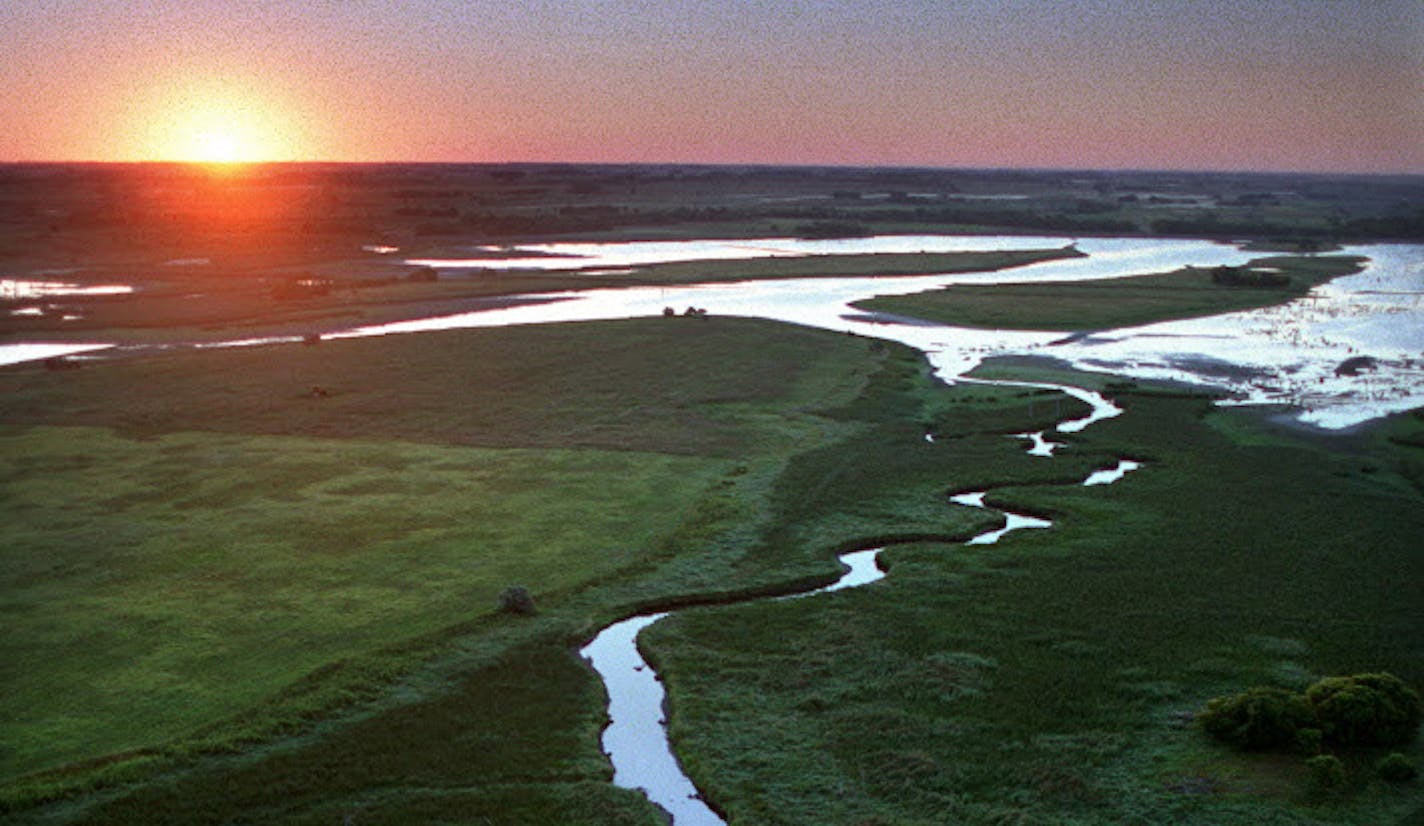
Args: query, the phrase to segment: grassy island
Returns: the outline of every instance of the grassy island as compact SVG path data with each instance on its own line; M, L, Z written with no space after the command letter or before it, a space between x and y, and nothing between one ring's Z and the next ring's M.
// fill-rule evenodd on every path
M855 303L859 309L896 314L967 327L1060 331L1104 330L1267 307L1304 296L1316 285L1362 270L1362 258L1346 256L1276 256L1252 260L1243 268L1184 268L1170 273L1076 282L982 286L958 285L908 296L882 296Z

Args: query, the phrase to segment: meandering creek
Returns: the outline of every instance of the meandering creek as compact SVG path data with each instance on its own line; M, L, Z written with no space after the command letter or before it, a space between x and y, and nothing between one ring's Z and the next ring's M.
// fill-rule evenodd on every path
M652 802L667 812L675 826L700 826L726 823L702 798L690 778L684 774L669 741L666 724L666 694L658 675L638 651L639 633L674 612L662 611L632 616L607 626L579 651L603 680L609 699L609 724L603 733L602 746L614 767L614 785L643 792ZM845 570L839 579L829 585L773 597L755 597L741 602L796 599L867 585L886 577L877 560L883 546L844 553L837 558ZM996 544L1014 530L1050 528L1051 521L1033 516L1001 511L1006 524L968 539L966 545ZM1093 403L1093 413L1086 418L1059 423L1059 431L1078 431L1094 422L1119 414L1121 410L1099 394L1073 387ZM1123 459L1115 468L1093 472L1082 485L1113 484L1141 464ZM948 502L961 507L988 508L985 490L950 495ZM1034 442L1044 441L1040 432Z

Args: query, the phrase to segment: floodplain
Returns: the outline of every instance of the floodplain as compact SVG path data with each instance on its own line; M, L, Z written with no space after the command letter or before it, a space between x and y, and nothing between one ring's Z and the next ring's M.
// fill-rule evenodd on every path
M927 345L961 325L1094 332L1288 303L1361 266L1350 245L1411 232L1399 195L1418 197L1418 181L1119 175L1021 177L950 171L391 167L274 170L213 182L168 169L6 168L6 277L133 285L133 293L10 297L3 343L106 341L113 350L0 368L4 644L3 814L16 823L358 822L661 823L664 816L636 790L617 787L598 736L607 722L604 687L577 650L610 622L644 611L671 610L641 641L666 687L669 740L702 799L729 823L1389 823L1420 816L1424 791L1379 776L1376 751L1343 752L1345 783L1322 789L1301 756L1233 752L1191 723L1210 698L1261 684L1298 689L1323 676L1383 670L1424 686L1418 605L1424 604L1424 415L1413 409L1339 431L1301 427L1284 407L1220 407L1221 390L976 352L974 373ZM668 307L669 315L346 338L331 334L369 325L520 305L525 294L792 278L819 290L823 280L1052 267L1076 240L1009 251L775 258L646 264L629 273L427 270L409 261L558 240L826 237L871 232L1016 229L1159 233L1207 215L1230 236L1309 255L1258 263L1285 273L1289 284L1210 284L1209 270L1076 283L973 285L868 304L920 323L845 321L830 329ZM793 600L768 599L835 581L837 553L875 546L887 576L865 587ZM1089 408L1043 383L1094 388L1123 411L1083 430L1055 429ZM988 546L965 545L1011 509L1053 522ZM1141 212L1148 187L1217 188L1213 212L1186 198ZM276 190L324 208L293 224L254 207ZM149 195L113 224L88 206L129 186ZM1109 486L1080 483L1127 457L1142 467ZM1410 376L1402 354L1380 352L1381 376ZM1026 451L1025 433L1059 444L1050 458ZM295 336L295 343L200 347L274 335ZM532 597L532 613L505 598L516 586ZM1269 184L1277 205L1241 196ZM986 509L951 499L985 490ZM965 195L1014 195L990 208ZM1398 750L1419 766L1419 738Z

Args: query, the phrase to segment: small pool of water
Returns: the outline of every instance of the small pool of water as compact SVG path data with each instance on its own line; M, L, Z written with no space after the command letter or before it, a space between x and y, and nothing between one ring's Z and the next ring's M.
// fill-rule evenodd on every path
M1091 474L1082 482L1082 486L1092 486L1113 484L1125 477L1127 473L1141 468L1141 463L1123 458L1115 467L1096 471Z
M62 356L66 356L103 350L115 346L111 344L85 343L19 343L15 344L0 344L0 366L17 364Z
M69 282L5 278L0 278L0 300L26 300L59 296L89 296L131 294L135 291L134 286L118 284L96 285L85 285Z

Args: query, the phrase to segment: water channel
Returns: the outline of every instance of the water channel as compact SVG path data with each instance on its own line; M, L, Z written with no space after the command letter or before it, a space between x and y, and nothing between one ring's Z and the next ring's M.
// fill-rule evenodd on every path
M1048 355L1076 368L1134 378L1178 380L1222 389L1234 404L1274 404L1292 408L1301 421L1324 428L1343 428L1393 412L1424 406L1424 244L1353 245L1341 253L1369 258L1365 272L1333 280L1303 298L1272 308L1071 336L1055 333L971 329L911 323L891 324L847 305L875 295L902 295L954 284L1040 283L1126 277L1194 266L1240 265L1260 255L1209 241L1128 238L1088 238L1075 241L1087 257L1049 261L999 272L897 277L814 278L646 288L601 288L599 275L585 273L590 289L544 296L558 300L355 328L327 335L327 339L445 329L621 318L659 314L665 308L700 307L713 314L758 317L900 341L925 352L943 379L954 381L988 357L999 355ZM478 278L479 268L597 270L664 261L868 253L980 251L1063 247L1075 239L1049 236L884 236L832 241L773 239L529 245L502 258L422 259L441 265L441 278ZM0 345L0 364L101 348L105 343L18 342ZM1373 369L1355 375L1339 373L1340 364L1360 355L1373 358ZM215 343L203 346L256 345L300 341L300 336Z
M602 735L602 746L614 767L614 785L640 791L669 814L674 826L703 826L726 823L703 799L690 779L684 773L669 741L666 724L666 694L658 675L638 651L638 638L642 631L673 613L664 611L632 616L607 626L579 651L601 677L609 698L609 724ZM886 577L876 561L883 547L852 551L836 557L845 570L839 579L829 585L774 597L757 597L746 601L797 599L867 585ZM967 539L966 545L994 545L1015 530L1051 528L1050 520L1004 511L1005 525ZM1112 484L1141 464L1123 459L1116 468L1095 472L1082 482L1086 485ZM948 501L953 505L987 509L985 490L952 495ZM1102 399L1102 409L1105 413L1111 405Z
M895 340L926 352L942 378L954 382L991 355L1035 355L1052 357L1079 369L1136 378L1176 380L1221 389L1232 403L1291 406L1302 421L1323 428L1344 428L1383 415L1424 405L1424 245L1363 245L1341 251L1370 259L1364 273L1338 278L1301 299L1271 308L1073 336L1047 332L984 330L886 321L853 309L848 304L875 295L903 295L955 284L1043 283L1127 277L1191 266L1241 265L1261 255L1210 241L1094 238L1076 241L1085 258L1054 260L998 272L920 276L791 279L656 288L597 288L598 276L589 276L592 289L556 295L561 301L358 328L336 336L386 334L466 327L622 318L698 306L715 315L751 316ZM484 266L526 265L545 269L616 266L653 261L750 257L753 253L782 255L1053 248L1072 240L1060 237L972 236L896 236L840 241L763 240L554 245L527 248L545 257L483 261ZM1362 354L1374 358L1374 368L1361 376L1339 374L1339 365Z

